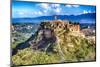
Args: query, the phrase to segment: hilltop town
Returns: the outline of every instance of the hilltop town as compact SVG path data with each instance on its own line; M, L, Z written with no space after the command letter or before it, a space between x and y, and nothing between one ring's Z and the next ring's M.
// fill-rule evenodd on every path
M70 21L60 20L54 20L50 21L44 21L39 24L37 28L33 34L27 33L28 30L34 30L34 25L30 24L25 25L25 23L23 26L17 25L12 25L12 43L12 53L13 57L12 58L13 64L17 65L24 64L23 56L26 55L27 57L25 57L27 61L30 59L30 62L27 64L43 64L43 62L45 63L51 63L52 60L52 63L68 62L81 61L89 61L95 60L95 29L88 28L82 29L81 28L80 23L74 23ZM34 58L33 59L29 58L27 58L29 56L34 56ZM18 61L17 57L19 57L21 59L20 62L17 62ZM38 59L40 60L41 57L43 61L42 63L42 61L38 61ZM24 29L26 30L22 32L20 31ZM48 60L44 59L42 58L48 58ZM25 36L27 35L26 34L31 34L30 35ZM58 58L53 58L55 56ZM24 53L23 55L22 57L22 53ZM45 53L46 51L46 55ZM38 58L37 56L38 54ZM16 63L15 61L16 60ZM50 59L50 62L49 61Z
M89 40L93 41L95 44L95 29L88 28L82 29L81 30L80 23L77 22L77 23L69 21L65 20L67 21L63 20L53 20L51 21L45 21L41 22L40 27L39 25L35 25L29 24L21 26L23 25L15 25L17 26L12 25L12 27L11 27L13 32L11 33L14 33L15 31L15 33L19 31L20 32L24 31L25 30L27 31L25 32L24 32L21 34L26 36L24 37L29 36L26 38L28 38L34 33L31 31L35 29L35 26L38 31L38 28L43 26L44 28L48 28L53 29L57 37L58 34L60 36L58 32L62 30L64 31L68 30L67 31L71 31L69 33L67 32L67 34L71 35L78 36L85 38L87 38ZM12 38L12 42L16 42L14 40L19 38L13 37ZM28 31L30 30L31 30L29 34Z
M29 56L36 56L32 59L30 58L32 60L29 64L36 64L43 64L43 62L38 61L39 58L48 58L48 60L43 59L41 60L44 60L44 64L45 63L49 63L50 58L52 62L53 63L67 62L82 61L88 61L95 60L95 28L93 26L89 26L84 28L82 28L80 23L78 22L74 22L66 20L61 20L56 18L58 17L56 15L54 16L55 20L45 20L40 23L41 24L33 24L29 23L25 24L15 24L11 26L12 32L12 57L13 64L17 65L24 64L24 62L23 60L19 60L22 61L18 63L14 61L16 60L16 61L18 60L17 57L20 57L20 59L23 59L22 53L23 53L28 56L28 54L29 53ZM50 56L54 56L58 57L56 59ZM26 56L26 60L28 60L30 59L28 58ZM38 59L37 57L37 55L39 55ZM73 61L73 57L74 55L74 59ZM27 51L30 51L28 53L27 52ZM40 55L42 54L43 56ZM84 25L82 26L84 27ZM46 51L46 55L45 53ZM37 59L35 59L36 57ZM17 59L14 59L15 58ZM57 59L58 58L60 59Z

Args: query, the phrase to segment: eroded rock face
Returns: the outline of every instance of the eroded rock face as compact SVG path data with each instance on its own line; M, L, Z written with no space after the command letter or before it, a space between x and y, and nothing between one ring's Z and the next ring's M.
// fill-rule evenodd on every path
M42 49L46 51L52 51L53 48L50 47L54 47L52 46L58 42L58 39L61 44L61 39L63 43L64 39L60 38L63 37L65 34L66 36L66 34L68 30L67 26L66 25L63 21L59 20L61 21L58 20L58 21L43 22L42 21L37 31L36 33L35 31L35 34L31 36L28 40L22 43L18 44L18 45L14 50L13 52L15 52L14 55L17 51L17 50L21 49L20 50L31 46L33 49L38 50L38 49L41 50Z
M54 31L52 29L47 28L43 29L38 32L38 35L36 39L31 41L31 42L35 42L35 43L31 43L32 47L33 47L33 49L44 49L49 47L49 44L52 44L56 42L56 36L54 35ZM36 46L37 46L37 47ZM36 47L36 48L35 48Z
M31 46L33 49L37 49L37 50L39 49L42 50L40 49L45 50L46 48L46 51L52 51L50 50L54 49L49 47L53 46L53 43L57 42L56 41L56 36L54 34L54 30L49 28L43 28L41 25L37 32L33 35L26 41L17 45L15 49L13 49L12 54L13 55L14 55L18 52L17 51ZM51 48L50 49L49 49L47 48Z

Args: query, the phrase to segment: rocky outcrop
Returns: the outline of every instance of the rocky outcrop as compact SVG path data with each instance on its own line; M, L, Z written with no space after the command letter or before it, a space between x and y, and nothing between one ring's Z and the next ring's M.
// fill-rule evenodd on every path
M53 20L55 21L41 22L41 23L37 31L38 32L34 32L36 33L29 38L29 39L24 42L17 45L15 49L13 49L12 54L13 55L14 55L18 52L16 51L29 47L33 48L35 50L52 51L53 51L53 46L55 46L55 44L58 45L65 41L66 39L67 33L71 30L69 28L69 24L64 22L65 21L57 20ZM60 47L59 48L60 50Z
M49 25L44 24L44 23L43 21L40 25L40 26L37 32L34 32L36 33L29 38L29 39L24 42L17 45L15 49L12 50L12 55L14 55L18 52L17 51L31 46L33 49L39 49L47 51L50 51L51 48L50 47L50 45L56 42L56 36L54 34L54 30L50 28L45 28ZM46 49L49 48L50 48L50 49Z

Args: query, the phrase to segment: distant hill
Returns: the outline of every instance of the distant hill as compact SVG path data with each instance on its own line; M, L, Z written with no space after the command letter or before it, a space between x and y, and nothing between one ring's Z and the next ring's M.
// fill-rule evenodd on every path
M86 13L88 14L75 15L56 15L58 16L57 19L63 20L67 20L76 22L85 23L83 22L90 23L95 23L96 13ZM55 20L54 17L55 16L40 16L42 17L30 18L14 18L13 17L12 22L22 22L20 23L24 22L27 23L27 22L31 23L29 22L38 23L39 23L44 20Z
M57 19L65 20L68 19L72 20L73 19L77 19L75 20L80 19L84 19L82 18L87 19L93 19L97 16L94 16L97 14L93 13L89 13L87 14L75 15L58 15L58 18ZM50 20L54 20L54 16L42 16L40 17L34 18L32 19L37 19L42 20L43 19Z

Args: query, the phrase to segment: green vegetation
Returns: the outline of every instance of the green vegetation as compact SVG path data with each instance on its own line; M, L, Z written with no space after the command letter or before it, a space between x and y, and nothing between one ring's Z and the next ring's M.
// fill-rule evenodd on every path
M59 56L56 54L46 54L45 52L35 51L34 51L30 48L26 48L26 49L18 51L18 53L12 57L12 60L15 65L22 65L35 64L39 64L52 63L57 63L59 60Z
M30 48L26 48L22 50L19 50L16 55L13 55L12 58L13 65L22 65L37 64L42 64L55 63L68 62L72 62L87 61L91 61L95 60L95 44L87 40L87 39L80 36L68 35L72 32L67 29L63 28L56 28L51 26L51 25L47 23L45 24L46 23L42 24L50 28L54 29L54 31L57 38L58 36L59 42L55 43L55 46L53 46L53 50L52 52L48 52L37 50L33 50L30 45ZM36 40L38 40L37 38Z
M21 65L36 64L40 64L55 63L60 63L61 61L64 62L71 62L84 61L88 61L95 60L95 49L94 44L90 44L86 39L82 38L78 38L73 36L73 37L71 36L67 38L71 38L72 43L71 41L71 43L69 42L70 43L66 42L67 43L63 42L59 45L63 45L61 47L61 51L62 51L64 55L63 58L64 56L64 61L62 61L61 56L59 52L59 49L57 53L57 50L58 48L54 48L54 51L56 51L56 53L52 52L53 53L48 53L37 50L38 51L32 51L34 50L30 48L22 49L24 50L19 50L17 54L13 56L12 55L12 60L13 64L17 65ZM71 45L71 44L74 46L73 48Z
M12 38L14 38L11 46L12 48L16 48L16 46L20 43L25 42L30 36L28 34L28 36L23 33L19 32L15 32L17 33L12 33Z

